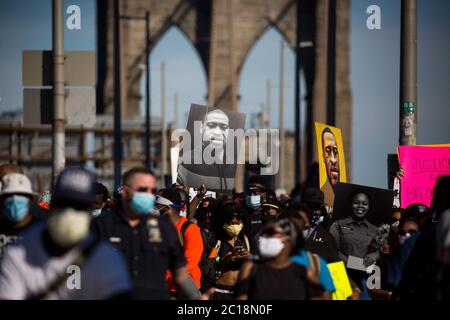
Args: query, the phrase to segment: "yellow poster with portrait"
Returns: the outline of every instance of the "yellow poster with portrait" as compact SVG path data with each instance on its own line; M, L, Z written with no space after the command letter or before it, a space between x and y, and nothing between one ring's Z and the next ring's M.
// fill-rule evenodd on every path
M315 121L315 126L317 146L318 155L320 188L324 193L324 201L327 206L332 207L334 200L334 194L333 187L338 182L347 182L344 149L342 138L341 129L328 125L316 122Z

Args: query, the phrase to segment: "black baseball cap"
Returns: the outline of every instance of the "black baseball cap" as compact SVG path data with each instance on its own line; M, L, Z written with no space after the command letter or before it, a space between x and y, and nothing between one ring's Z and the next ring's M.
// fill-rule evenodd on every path
M324 194L320 189L316 188L309 187L308 189L307 187L303 193L302 200L304 202L319 204L321 205L324 204Z

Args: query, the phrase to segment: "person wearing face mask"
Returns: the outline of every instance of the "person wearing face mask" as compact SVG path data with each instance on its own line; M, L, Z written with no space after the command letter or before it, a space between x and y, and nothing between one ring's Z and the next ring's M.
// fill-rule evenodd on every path
M0 299L107 299L127 297L131 289L131 285L123 257L107 243L100 240L88 230L91 218L89 211L95 200L95 186L93 176L87 171L80 168L73 167L64 169L58 177L52 192L52 200L50 204L50 215L46 222L36 224L23 233L23 239L8 247L0 264ZM69 278L73 274L73 279Z
M46 219L48 215L48 207L44 208L39 205L39 201L32 201L31 203L30 201L30 206L29 210L34 218L39 219ZM6 164L0 164L0 181L5 175L13 173L24 174L24 173L23 169L19 166L15 164L12 164L8 163ZM1 189L1 184L0 186L0 191Z
M260 261L247 261L242 267L236 289L236 295L238 300L299 300L322 299L323 289L318 280L312 272L301 265L293 262L290 257L292 253L298 251L304 244L302 235L298 233L294 223L288 218L280 216L280 218L274 221L270 221L264 225L258 242Z
M105 212L109 212L109 208L107 207L107 203L109 199L109 194L108 190L102 183L96 182L96 200L92 209L91 208L91 213L94 218Z
M0 259L2 256L4 251L8 245L15 242L21 238L19 234L27 229L35 223L42 220L41 218L34 215L30 212L30 206L36 194L32 189L31 182L25 175L18 173L11 173L4 176L3 177L0 182L1 187L0 196Z
M318 278L325 291L323 297L326 300L331 299L331 295L336 289L326 262L336 262L340 260L337 253L337 248L335 255L330 261L326 261L317 250L317 246L309 247L307 235L309 234L311 226L310 223L309 218L312 214L309 208L297 203L286 208L279 217L282 218L286 218L292 221L296 228L297 233L302 235L301 239L299 238L302 244L298 250L293 252L291 258L294 262L310 269ZM329 244L324 243L322 252L327 249ZM310 212L306 213L309 209Z
M125 256L133 284L133 299L151 299L164 300L170 298L168 286L166 280L166 270L170 270L174 276L174 281L180 293L189 299L199 298L200 293L195 283L190 276L186 268L186 261L177 232L169 218L162 210L158 211L155 207L156 197L153 192L156 182L153 172L145 168L133 168L123 174L120 198L110 215L102 215L93 221L92 229L102 238L107 240Z
M261 211L262 215L263 224L267 223L269 221L274 220L279 216L281 212L284 208L284 204L274 197L265 197L267 198L263 199L261 205L259 209Z
M177 231L184 253L187 263L186 268L189 274L195 282L198 289L201 287L201 271L199 266L203 251L203 243L201 233L197 225L187 220L187 217L181 216L182 200L177 189L172 188L170 189L161 189L158 193L156 201L156 206L162 216L167 215ZM166 275L172 297L180 297L173 282L173 276L169 270Z
M395 289L399 284L403 275L403 271L408 260L415 246L416 242L421 235L419 219L427 208L421 204L412 204L405 209L399 222L398 229L391 241L396 244L392 246L391 254L389 260L389 268L387 273L388 275L386 279L386 286L390 289Z
M215 300L230 300L234 298L234 289L238 276L242 264L254 254L256 249L252 241L248 236L249 224L247 218L245 209L241 206L232 202L232 200L225 199L217 206L220 208L216 214L214 223L215 231L214 247L208 254L208 260L216 262L215 267L214 279L210 279L209 283L215 288L215 292L212 298Z
M263 214L259 209L262 203L266 197L266 183L264 178L260 176L251 176L249 180L245 198L245 205L249 216L251 227L250 234L249 232L250 237L255 238L260 231L263 223Z

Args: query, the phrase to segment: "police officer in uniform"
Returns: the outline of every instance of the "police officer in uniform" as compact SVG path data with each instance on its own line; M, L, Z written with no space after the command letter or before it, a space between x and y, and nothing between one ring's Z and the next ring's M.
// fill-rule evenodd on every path
M113 245L123 253L127 262L133 284L133 299L169 299L169 293L165 275L168 268L174 276L174 282L187 299L199 298L199 291L186 269L186 262L176 230L167 217L158 217L158 211L154 209L155 201L155 196L152 192L156 181L154 175L150 170L143 168L134 168L124 174L120 201L111 214L101 215L93 221L92 227L94 231Z

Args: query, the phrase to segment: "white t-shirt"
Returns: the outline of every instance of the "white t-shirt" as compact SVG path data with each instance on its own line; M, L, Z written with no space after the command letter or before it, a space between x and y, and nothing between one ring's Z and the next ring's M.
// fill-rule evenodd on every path
M39 293L53 283L57 277L64 273L68 274L67 279L60 285L58 289L48 294L44 299L106 299L114 295L131 290L131 284L127 268L121 254L104 241L98 242L95 247L81 267L71 265L80 255L80 246L75 247L60 257L49 256L43 244L42 235L46 224L40 223L23 233L23 239L11 245L6 249L3 257L0 261L0 299L25 299L30 296Z

